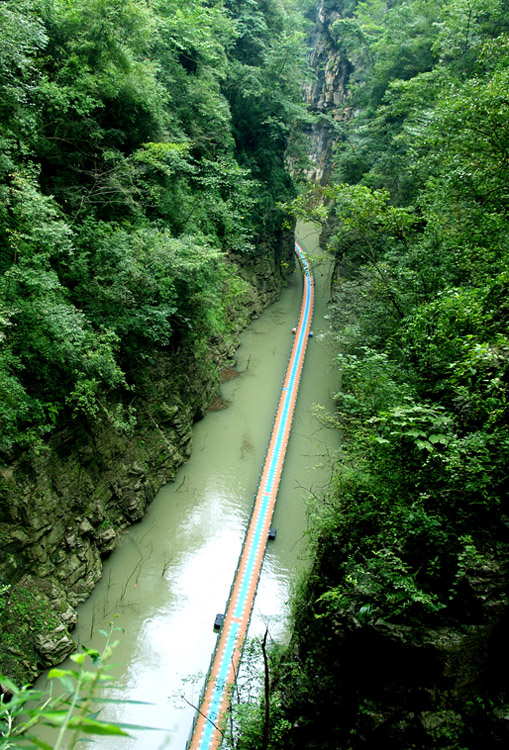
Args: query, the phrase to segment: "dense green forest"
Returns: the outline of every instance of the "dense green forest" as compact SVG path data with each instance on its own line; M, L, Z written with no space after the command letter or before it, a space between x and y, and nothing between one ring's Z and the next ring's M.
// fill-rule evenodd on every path
M303 37L292 2L236 0L80 0L11 0L0 2L0 389L1 451L8 461L23 449L41 449L48 434L70 420L109 419L123 426L136 419L128 408L138 371L159 351L176 351L182 346L195 350L227 333L231 307L240 304L244 287L233 265L224 262L259 253L280 233L281 219L274 201L292 196L293 185L283 162L289 131L302 114L301 96ZM115 408L106 404L113 393Z
M376 0L327 2L321 5L327 20L324 30L349 79L343 109L326 113L336 138L332 184L311 190L291 205L292 212L322 221L337 263L332 316L338 340L337 424L344 438L329 494L309 505L316 560L296 606L296 634L274 682L273 747L298 748L496 748L508 746L507 623L509 392L508 286L509 4L504 0Z

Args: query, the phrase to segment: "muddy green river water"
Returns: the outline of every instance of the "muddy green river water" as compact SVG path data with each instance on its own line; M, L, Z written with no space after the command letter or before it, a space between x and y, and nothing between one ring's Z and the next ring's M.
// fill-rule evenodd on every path
M142 521L124 532L114 553L105 563L103 577L90 598L79 609L79 622L73 637L77 643L101 649L105 639L99 633L115 616L125 631L113 655L115 686L108 697L145 701L152 705L107 705L101 714L101 719L160 727L161 731L131 732L133 739L97 738L93 746L101 750L157 750L163 748L184 750L195 712L189 704L197 704L215 642L214 617L224 610L259 477L292 342L291 329L297 322L302 292L301 274L296 270L278 302L273 305L243 333L236 364L239 376L221 386L226 409L209 413L194 427L192 457L178 472L176 481L161 489ZM317 291L313 325L314 335L309 344L273 525L278 530L276 539L268 545L249 634L261 635L268 626L271 638L280 642L287 638L288 599L302 566L306 566L306 496L326 486L330 473L328 456L337 448L338 433L324 426L315 415L316 403L331 411L337 379L332 363L335 349L328 332L327 310L330 269L328 259L320 258L313 263ZM318 236L311 225L300 225L296 237L311 254L317 252Z

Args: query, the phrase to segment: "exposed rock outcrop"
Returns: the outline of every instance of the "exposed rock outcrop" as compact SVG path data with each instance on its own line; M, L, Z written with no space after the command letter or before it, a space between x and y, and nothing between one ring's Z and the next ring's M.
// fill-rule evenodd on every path
M340 3L333 0L321 0L317 5L315 26L310 41L311 50L310 63L314 73L312 81L305 85L305 99L310 110L316 115L310 130L310 158L313 165L307 175L310 180L319 184L326 184L334 165L333 157L335 144L341 136L341 121L348 117L347 98L347 83L352 71L352 65L339 50L332 31L333 23L340 18Z

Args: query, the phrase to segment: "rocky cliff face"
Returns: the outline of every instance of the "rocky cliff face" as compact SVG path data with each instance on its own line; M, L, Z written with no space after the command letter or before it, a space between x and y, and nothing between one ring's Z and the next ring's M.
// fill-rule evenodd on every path
M234 356L235 337L229 341L212 344L207 360L192 353L162 354L136 379L135 401L136 425L132 429L115 423L115 403L106 404L101 420L70 426L52 437L45 451L35 458L21 458L13 464L0 466L0 673L20 683L31 681L45 668L63 660L74 648L70 633L76 622L76 608L90 593L101 576L103 559L114 549L120 530L141 518L160 487L174 478L177 468L191 455L192 423L202 417L218 390L217 371ZM232 313L237 332L279 296L287 269L293 268L293 236L290 232L279 238L277 254L266 249L250 260L243 260L239 272L250 285L242 307Z
M334 146L341 136L341 123L348 115L346 87L349 77L352 71L351 64L340 52L334 40L332 25L340 16L341 3L334 0L321 0L317 5L314 29L310 41L310 64L313 70L313 80L305 85L305 98L309 108L317 116L310 130L310 156L313 166L308 172L309 179L319 184L324 184L328 181L333 165Z

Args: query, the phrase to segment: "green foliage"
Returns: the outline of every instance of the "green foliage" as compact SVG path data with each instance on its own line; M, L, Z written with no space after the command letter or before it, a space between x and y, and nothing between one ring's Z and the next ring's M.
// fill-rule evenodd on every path
M386 147L365 139L365 133L383 123L388 137L392 171L402 163L416 178L404 193L379 161L375 171L379 189L372 189L374 168L363 177L365 185L342 184L321 190L329 202L326 215L311 214L334 225L329 249L338 257L340 275L332 314L343 352L339 358L342 388L337 397L345 443L338 466L337 501L342 513L347 509L350 533L334 511L325 525L327 532L367 542L373 556L361 561L356 553L341 575L365 575L368 581L385 578L381 541L399 563L391 567L431 587L425 595L444 597L451 586L451 571L462 562L462 545L452 541L457 534L462 539L475 526L475 545L484 546L490 533L498 536L500 497L503 485L502 457L507 438L507 351L505 307L493 306L505 287L506 237L504 139L502 82L506 77L505 36L486 41L494 31L500 8L469 3L473 36L462 52L473 67L470 77L457 70L458 49L450 35L465 33L450 20L461 4L446 3L436 49L448 44L453 51L433 63L433 71L389 81L385 99L370 94L367 130L359 119L350 123L351 138L363 137L366 148L374 157ZM423 8L395 3L382 19L380 4L360 4L355 17L363 29L362 44L369 44L375 75L388 50L376 46L403 12L410 14L404 33L411 36ZM428 543L410 547L415 519L428 519ZM371 610L388 616L382 599L362 591ZM375 520L374 507L383 507L388 519ZM427 558L435 559L434 576L429 579ZM391 615L402 616L407 609L404 604ZM410 613L413 587L406 591ZM293 204L297 212L309 197ZM484 50L495 52L489 63Z
M229 333L231 312L238 307L243 288L233 261L236 255L255 254L260 246L277 242L279 216L273 198L293 196L293 186L283 159L289 132L302 110L300 84L304 58L301 16L292 2L235 3L177 0L82 0L78 2L14 0L0 6L0 338L0 414L3 426L0 450L10 456L22 448L40 449L53 429L70 419L97 419L111 398L119 405L119 422L127 420L127 372L135 373L143 361L183 346L205 349L209 340Z
M226 6L235 18L238 34L228 72L226 91L233 119L233 131L239 162L259 180L260 212L262 219L258 231L266 235L278 231L281 223L281 214L273 208L276 201L292 197L294 192L285 167L285 151L290 130L306 118L300 102L305 54L303 17L292 2L281 3L274 0L255 2L248 0L228 0Z
M283 649L271 639L269 629L263 638L254 638L247 641L244 648L241 667L232 703L232 715L230 724L223 742L224 747L238 750L275 750L283 745L292 726L282 713L283 686L279 673Z
M0 671L19 684L27 679L27 668L25 660L20 658L20 654L27 653L34 664L42 658L36 651L36 643L38 638L52 631L61 624L56 615L49 609L48 599L44 593L37 589L33 581L28 577L23 577L16 585L6 584L2 581L2 592L0 602L0 641L2 661L0 667ZM61 636L69 636L65 630Z
M315 189L286 204L290 213L322 223L336 261L331 320L337 336L340 389L336 395L337 417L342 436L332 487L324 498L314 497L310 505L310 536L317 558L296 615L298 631L288 663L295 662L285 715L299 724L285 745L333 748L385 744L392 747L504 747L506 737L492 712L481 721L468 705L472 691L500 706L507 704L507 690L493 688L494 676L473 678L467 690L458 678L454 697L440 689L428 705L419 694L425 683L432 693L446 672L423 670L416 687L401 664L392 663L392 650L404 662L407 652L394 644L423 643L424 634L442 629L460 636L487 619L489 591L504 599L506 544L508 426L507 256L507 78L508 74L507 1L447 0L385 3L372 0L358 3L331 24L338 46L354 68L348 84L347 103L335 156L337 184ZM496 647L483 643L474 656L479 663L497 659ZM432 707L438 723L426 728L411 717ZM452 717L439 714L446 702ZM500 577L495 586L490 577L495 570ZM391 656L378 656L385 646ZM454 683L453 666L446 677Z
M416 582L409 565L402 560L391 550L381 549L366 561L360 562L349 560L345 563L344 583L340 588L327 590L316 602L318 612L317 617L331 617L339 609L347 609L352 606L357 607L357 618L361 624L366 624L371 618L375 619L381 615L393 620L410 611L422 620L425 612L437 612L446 607L435 594L425 592ZM325 612L319 613L323 606ZM363 602L359 608L359 602Z
M27 686L19 687L7 677L0 677L1 687L10 694L0 696L0 749L5 750L17 748L37 748L57 750L62 747L75 748L83 735L92 736L130 737L126 729L148 729L148 727L112 724L98 718L100 711L94 710L96 702L106 703L111 702L106 698L97 699L98 689L106 687L112 682L110 660L117 641L112 641L113 633L123 631L111 622L109 632L101 631L107 640L102 653L83 646L83 653L75 653L70 657L77 667L69 669L54 668L48 672L50 686L47 691L39 691ZM42 726L55 731L50 744L38 738L38 731ZM126 700L121 703L131 703Z
M337 359L341 380L341 389L335 397L340 413L343 426L347 426L353 419L356 425L360 419L364 422L375 417L384 409L391 408L400 403L403 398L411 392L409 386L403 381L395 363L390 361L387 354L364 347L360 354L340 354Z

